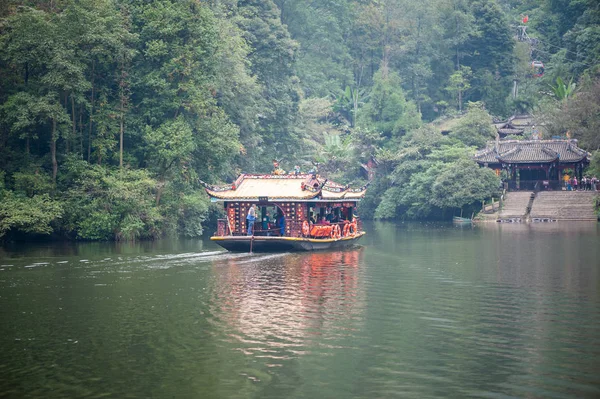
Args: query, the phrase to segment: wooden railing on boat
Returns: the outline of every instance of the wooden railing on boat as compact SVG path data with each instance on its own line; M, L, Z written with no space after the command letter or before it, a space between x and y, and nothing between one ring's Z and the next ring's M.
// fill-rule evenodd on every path
M353 235L362 230L362 222L359 218L355 218L356 226L352 234L344 228L351 223L346 221L330 224L311 224L310 233L307 238L332 238L332 231L336 225L340 227L340 236L343 237ZM241 236L246 235L246 231L233 231L232 232L227 219L217 219L217 227L216 236ZM303 222L295 222L290 219L286 219L286 232L285 236L292 237L303 237L302 230ZM263 230L261 222L255 222L254 236L280 236L280 228L275 227Z

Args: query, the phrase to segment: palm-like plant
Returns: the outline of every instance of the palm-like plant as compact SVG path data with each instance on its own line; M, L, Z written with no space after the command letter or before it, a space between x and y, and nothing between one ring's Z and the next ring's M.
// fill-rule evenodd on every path
M354 146L353 146L349 136L343 138L338 134L331 134L324 131L324 141L325 143L320 150L318 156L318 161L322 163L326 169L334 171L339 169L350 162L353 157Z
M556 85L549 85L556 99L560 101L564 101L574 95L576 88L576 83L573 83L573 77L569 81L567 85L561 77L556 77Z

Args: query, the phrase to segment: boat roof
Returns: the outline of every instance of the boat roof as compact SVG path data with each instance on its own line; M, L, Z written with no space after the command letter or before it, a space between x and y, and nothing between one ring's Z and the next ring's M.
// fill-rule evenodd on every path
M209 196L216 201L265 201L265 197L269 201L334 201L338 200L357 201L364 197L367 187L353 188L336 183L315 174L241 174L232 185L222 186L213 186L202 182Z

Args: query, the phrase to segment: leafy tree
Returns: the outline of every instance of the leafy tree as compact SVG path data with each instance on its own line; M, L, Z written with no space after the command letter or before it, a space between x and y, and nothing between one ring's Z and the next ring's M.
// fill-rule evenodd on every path
M247 149L260 147L262 139L259 129L260 116L265 103L262 94L264 89L259 80L258 76L252 72L249 57L252 51L251 46L244 37L245 33L239 25L243 17L228 12L228 5L217 2L212 8L216 17L216 26L219 45L215 54L217 64L215 80L217 106L223 109L229 120L239 128L239 138L241 150L232 152L237 153L236 162L242 170L258 170L262 165L262 153L258 151L248 151Z
M470 54L467 43L471 40L481 35L479 31L479 24L475 24L475 17L471 11L466 0L450 0L441 4L441 8L442 12L441 21L445 28L445 38L453 54L451 55L454 59L454 70L459 71L464 57Z
M452 74L449 79L449 83L446 89L449 92L454 94L456 98L459 112L462 112L463 96L465 92L471 88L470 79L472 76L472 72L470 67L465 66L461 66L460 70L457 71Z
M468 113L464 116L463 116L453 128L449 135L450 137L458 140L465 145L480 148L484 147L487 141L492 139L496 136L496 132L492 125L492 117L481 107L481 103L470 103Z
M351 85L353 81L351 65L352 61L348 44L344 38L350 34L348 31L351 27L353 10L353 2L348 0L323 0L318 2L307 0L276 0L275 2L281 11L281 21L288 29L292 37L299 42L297 57L296 68L302 89L306 97L325 97L330 95L339 96L344 87Z
M556 85L549 85L556 99L560 101L564 101L573 95L575 91L576 87L576 83L573 83L573 78L571 78L569 82L565 83L561 77L556 77Z
M375 84L369 98L369 102L365 105L362 117L362 125L379 131L385 136L389 138L398 136L403 134L407 131L420 126L420 116L417 111L414 103L406 100L400 84L400 78L397 73L391 71L386 74L385 70L381 70L375 75L374 80Z
M191 164L195 173L204 178L222 168L227 171L227 163L239 150L239 129L231 123L224 110L218 106L215 88L219 81L219 59L213 55L219 54L219 33L213 12L205 5L191 1L179 2L164 0L158 0L132 8L133 22L139 30L140 39L146 46L140 53L140 59L134 59L135 73L132 102L139 112L135 124L138 128L137 135L150 134L143 155L146 160L162 160L158 163L150 162L149 167L158 174L161 181L165 181L166 171L176 165L180 168L184 167L183 159L194 160Z
M51 224L61 218L63 214L63 208L59 202L51 199L48 194L35 195L32 197L21 197L16 195L12 192L2 192L0 204L0 238L8 233L45 234L43 235L51 234L53 231Z
M264 101L259 111L259 127L263 140L255 150L262 154L261 148L265 149L263 143L268 143L270 154L277 153L282 154L291 152L299 146L297 138L290 135L301 96L297 78L294 71L295 58L297 53L298 43L291 38L286 28L281 22L279 10L272 0L244 0L237 3L238 26L244 31L244 37L252 49L249 58L252 73L256 75L263 88L262 97Z
M431 203L437 207L462 208L468 205L479 204L484 200L497 194L500 182L494 171L488 168L482 168L473 161L466 159L460 159L450 165L437 176L431 190L432 196Z
M154 204L154 197L153 192L156 188L157 182L149 176L148 172L143 170L114 170L98 165L81 168L76 165L67 165L68 168L79 168L74 174L75 179L65 194L65 220L61 227L66 234L74 233L79 239L109 240L132 240L142 238L155 238L161 235L161 216L159 210Z
M324 166L320 168L320 172L328 172L333 173L337 171L346 169L352 161L353 155L353 148L350 136L342 137L338 134L332 134L324 133L324 143L316 160Z
M167 179L172 179L172 174L174 169L183 167L191 161L191 157L195 147L192 128L181 115L174 120L167 121L156 129L147 126L144 137L148 144L149 159L156 169L159 180L159 186L157 191L156 200L157 205L159 204L162 192Z
M552 136L558 135L563 136L568 132L574 138L579 139L581 147L590 150L596 150L600 148L600 78L593 79L587 78L581 80L577 92L573 95L568 95L561 101L555 100L545 105L542 109L542 116L546 122L546 127Z

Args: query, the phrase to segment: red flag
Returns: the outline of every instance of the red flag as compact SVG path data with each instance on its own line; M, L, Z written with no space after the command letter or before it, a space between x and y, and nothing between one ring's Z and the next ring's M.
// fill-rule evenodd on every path
M522 22L523 20L523 23L527 23L528 21L528 15L527 15L523 18Z

